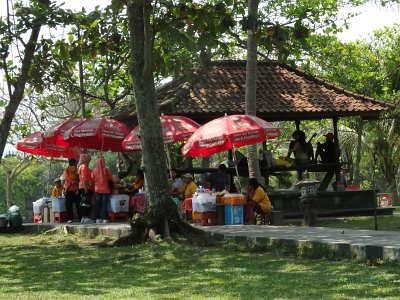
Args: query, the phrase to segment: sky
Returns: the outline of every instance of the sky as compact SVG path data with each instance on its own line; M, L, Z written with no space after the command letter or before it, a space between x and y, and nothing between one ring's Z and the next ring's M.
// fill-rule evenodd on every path
M367 39L370 34L371 36L374 30L381 29L386 26L390 26L395 23L399 23L400 17L400 8L395 9L390 7L383 8L371 3L355 9L346 9L345 12L361 12L358 16L351 19L349 29L339 34L338 38L344 42L354 41L357 39ZM93 10L96 5L103 7L111 3L111 0L81 1L83 0L64 0L62 1L58 0L59 3L65 2L64 7L74 10L80 10L83 4L87 11ZM6 15L6 5L0 5L0 15ZM14 150L14 149L11 145L7 145L4 154Z
M343 10L347 12L360 12L359 16L353 18L350 22L350 28L344 32L338 35L339 39L345 42L353 41L357 39L363 39L368 37L375 30L383 28L385 26L390 26L397 22L399 24L400 16L400 6L397 10L391 7L380 7L372 3L352 9L348 8ZM85 9L89 11L94 9L95 5L105 6L112 2L109 0L86 1L84 3L80 0L66 0L62 1L58 0L60 3L64 2L66 8L77 10L81 7L82 3L85 5Z

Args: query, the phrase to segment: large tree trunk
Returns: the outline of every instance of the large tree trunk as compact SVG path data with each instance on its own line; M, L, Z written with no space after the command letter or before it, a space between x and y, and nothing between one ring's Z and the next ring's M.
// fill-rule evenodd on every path
M257 41L255 36L257 28L257 22L258 0L248 0L248 14L251 26L248 30L247 39L247 54L246 77L245 104L245 113L249 115L256 115L256 97L257 63ZM250 145L247 147L248 157L249 178L258 178L259 182L264 183L262 179L258 160L257 145Z
M170 204L171 200L167 188L167 174L166 161L163 144L160 121L152 70L151 52L150 11L150 6L149 1L141 0L128 1L127 11L129 19L131 57L130 70L133 82L137 113L138 122L141 129L141 138L145 179L146 207L146 212L148 227L159 233L168 232L168 228L165 228L165 218L167 218L170 212Z
M8 104L5 109L3 117L0 124L0 162L3 155L4 149L6 145L8 136L14 116L23 98L25 86L27 81L29 77L29 72L34 55L41 27L41 23L39 23L33 27L29 40L25 47L24 56L22 62L20 74L17 79L16 83L13 87L13 91L10 96L10 100ZM10 87L12 84L11 82L8 77L7 83ZM12 90L11 88L8 90Z

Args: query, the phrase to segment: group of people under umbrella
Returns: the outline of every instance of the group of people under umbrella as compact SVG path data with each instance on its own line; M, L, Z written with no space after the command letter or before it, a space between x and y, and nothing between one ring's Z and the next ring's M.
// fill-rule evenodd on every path
M85 199L90 199L94 192L96 200L95 216L98 221L102 219L107 222L107 202L112 189L110 182L117 185L118 181L106 166L103 156L97 157L96 166L93 170L89 170L90 155L86 153L81 154L79 149L87 149L118 152L129 151L137 151L141 149L140 132L140 126L135 127L131 132L123 123L109 118L87 118L85 119L71 119L58 124L43 132L39 132L29 135L17 143L17 149L28 153L53 157L64 157L69 159L69 165L65 170L63 176L66 201L69 221L73 221L72 208L73 203L85 203ZM163 136L164 144L180 141L184 141L185 145L181 149L183 155L192 157L207 156L220 152L247 145L259 143L269 139L279 137L281 133L279 129L268 122L252 115L233 115L220 117L201 126L192 120L182 116L161 115L160 118ZM255 178L250 178L248 188L248 194L255 204L255 209L265 213L271 210L271 204L265 191ZM185 174L183 186L171 188L171 195L183 194L183 197L192 196L197 187L193 187L193 174ZM79 217L85 218L87 213L80 210Z

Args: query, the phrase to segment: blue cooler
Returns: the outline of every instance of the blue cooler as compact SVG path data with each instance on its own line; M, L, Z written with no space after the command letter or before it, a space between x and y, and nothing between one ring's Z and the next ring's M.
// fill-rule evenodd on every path
M243 205L241 204L234 204L232 205L225 205L225 225L230 225L243 224Z

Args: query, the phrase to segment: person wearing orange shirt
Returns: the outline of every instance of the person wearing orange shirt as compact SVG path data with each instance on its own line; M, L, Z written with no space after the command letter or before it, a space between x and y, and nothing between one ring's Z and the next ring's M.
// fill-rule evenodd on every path
M79 182L80 207L80 211L82 216L81 223L91 223L90 217L92 205L92 199L94 192L94 186L93 181L91 177L91 169L89 168L89 164L91 160L90 154L84 153L80 155L80 163L78 168Z
M74 215L73 212L73 205L75 204L79 219L81 219L80 210L79 212L80 199L79 195L78 186L79 179L77 171L77 160L74 158L70 158L68 161L68 166L63 172L65 195L67 213L68 223L72 223Z
M96 166L91 173L91 177L94 183L94 187L96 202L96 207L95 211L96 219L96 223L108 223L108 213L109 199L111 191L110 187L110 183L114 184L113 176L110 169L105 165L105 161L103 157L98 157L96 161ZM103 215L103 220L101 217L101 211Z

